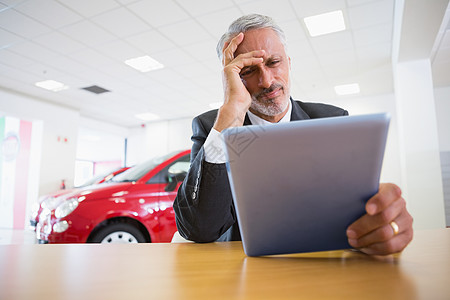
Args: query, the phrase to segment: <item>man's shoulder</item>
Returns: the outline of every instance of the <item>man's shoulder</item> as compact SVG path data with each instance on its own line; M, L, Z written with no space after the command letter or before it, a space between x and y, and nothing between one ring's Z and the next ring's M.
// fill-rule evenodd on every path
M201 114L195 117L197 118L194 119L198 119L202 121L211 121L209 120L215 121L215 117L216 118L218 113L218 109L214 109L209 111L208 111Z
M347 111L343 109L333 105L323 103L305 102L294 100L295 103L299 105L304 112L311 118L322 118L326 117L339 116L348 115Z
M193 129L195 132L199 130L204 131L209 132L213 126L218 113L218 109L214 109L206 112L199 115L194 118L192 123Z

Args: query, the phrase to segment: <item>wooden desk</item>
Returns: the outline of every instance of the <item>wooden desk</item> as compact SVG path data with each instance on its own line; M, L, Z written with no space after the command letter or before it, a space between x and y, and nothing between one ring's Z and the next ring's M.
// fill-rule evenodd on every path
M373 258L353 251L339 251L254 258L246 257L239 242L203 244L159 244L113 245L84 244L78 245L0 245L0 300L28 299L33 300L44 299L109 299L133 300L138 299L383 299L450 299L450 229L417 231L413 242L402 254L382 259Z

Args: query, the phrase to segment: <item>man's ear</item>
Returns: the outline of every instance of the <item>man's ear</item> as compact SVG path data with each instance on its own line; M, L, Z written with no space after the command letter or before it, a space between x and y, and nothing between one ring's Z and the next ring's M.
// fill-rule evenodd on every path
M290 71L291 69L291 60L290 56L288 56L289 66Z

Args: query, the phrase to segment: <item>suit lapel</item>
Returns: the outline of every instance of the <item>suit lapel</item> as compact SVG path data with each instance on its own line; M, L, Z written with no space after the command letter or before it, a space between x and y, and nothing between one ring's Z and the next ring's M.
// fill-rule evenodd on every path
M310 119L309 115L302 109L297 101L295 101L291 98L292 109L291 116L291 121L301 120Z
M248 113L246 113L244 121L244 125L243 123L244 126L248 125L252 125L252 124L249 118Z

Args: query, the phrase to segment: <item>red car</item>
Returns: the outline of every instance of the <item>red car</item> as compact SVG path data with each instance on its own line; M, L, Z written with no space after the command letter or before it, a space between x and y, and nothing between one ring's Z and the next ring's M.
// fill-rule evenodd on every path
M57 207L53 207L58 203L59 199L58 198L66 194L72 193L79 189L95 184L99 184L110 180L116 175L121 173L130 168L131 167L123 167L107 173L96 176L87 181L83 184L79 186L75 187L71 189L62 189L52 193L40 197L37 202L34 203L30 214L30 227L32 230L36 230L36 226L39 222L39 218L42 214L44 216L50 213L52 209Z
M36 231L37 237L40 243L126 243L149 242L170 242L176 230L175 217L172 206L178 188L185 176L190 164L190 150L185 150L147 161L132 168L116 176L107 183L90 186L72 193L63 195L59 198L59 202L46 218L40 218Z

